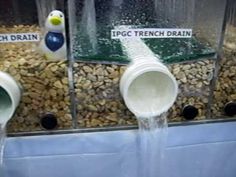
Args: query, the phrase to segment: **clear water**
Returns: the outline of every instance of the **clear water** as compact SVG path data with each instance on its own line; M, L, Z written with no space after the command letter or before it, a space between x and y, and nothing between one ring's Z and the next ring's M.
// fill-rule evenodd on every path
M81 27L83 32L87 35L89 43L91 44L92 52L93 53L95 54L97 50L97 37L96 22L96 18L95 5L94 0L86 0L84 6L82 14Z
M54 0L46 1L48 0L36 0L38 14L39 26L42 28L44 28L45 24L45 19L46 19L48 15L51 11L56 9L56 1Z
M235 26L236 24L236 1L234 0L229 0L230 7L229 5L228 10L227 17L228 23Z
M166 114L162 114L161 116L145 118L138 118L139 126L139 133L138 158L138 173L137 171L138 177L160 177L161 175L161 171L162 163L164 156L165 143L167 135L167 125Z
M0 176L2 177L3 175L4 164L3 163L3 157L5 142L6 134L5 130L5 126L1 125L0 126Z

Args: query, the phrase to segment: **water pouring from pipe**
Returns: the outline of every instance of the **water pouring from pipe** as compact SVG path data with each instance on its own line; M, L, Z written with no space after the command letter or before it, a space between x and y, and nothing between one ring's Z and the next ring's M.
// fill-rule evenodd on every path
M130 39L123 38L121 42L123 50L131 61L131 62L121 79L120 84L120 91L123 97L125 103L131 112L135 114L139 124L139 139L137 161L138 162L137 169L138 177L157 177L161 176L161 162L163 157L167 132L167 124L166 113L174 103L176 99L178 91L178 86L176 80L165 65L161 62L159 57L154 54L140 38Z

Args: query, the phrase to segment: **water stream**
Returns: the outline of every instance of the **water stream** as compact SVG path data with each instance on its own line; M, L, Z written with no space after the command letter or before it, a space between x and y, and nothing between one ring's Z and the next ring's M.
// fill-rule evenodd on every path
M96 17L95 4L94 0L86 0L84 6L82 14L81 26L83 29L83 30L87 35L92 48L93 53L97 53L97 32Z
M3 161L3 156L5 144L6 133L5 130L5 126L1 125L0 128L0 176L2 177L3 175L3 170L4 166Z
M161 175L161 171L162 163L161 163L164 157L165 142L167 135L167 124L166 115L165 113L160 116L145 118L138 118L139 127L139 131L138 158L138 177L160 177Z

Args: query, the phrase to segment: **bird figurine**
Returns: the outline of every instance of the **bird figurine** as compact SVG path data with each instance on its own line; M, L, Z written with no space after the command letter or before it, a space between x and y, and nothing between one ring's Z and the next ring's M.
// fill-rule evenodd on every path
M66 48L65 29L65 22L64 15L61 11L57 10L53 10L48 16L45 23L45 33L42 40L41 39L40 46L41 50L46 57L47 59L54 60L61 60L66 59Z

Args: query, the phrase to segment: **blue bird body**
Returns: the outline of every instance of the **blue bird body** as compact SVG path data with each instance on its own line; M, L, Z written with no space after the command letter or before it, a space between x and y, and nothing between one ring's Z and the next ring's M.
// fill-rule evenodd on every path
M64 44L65 38L64 40L64 35L62 33L52 32L49 31L46 35L45 38L45 43L46 45L50 50L54 52L60 49Z

